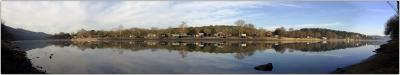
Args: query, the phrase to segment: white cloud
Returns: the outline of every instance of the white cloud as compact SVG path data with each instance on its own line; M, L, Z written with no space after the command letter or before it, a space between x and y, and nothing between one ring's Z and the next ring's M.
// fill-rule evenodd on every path
M285 25L278 25L274 26L264 27L265 29L274 30L277 28L281 27L290 28L296 29L307 28L328 28L338 30L346 30L349 26L350 25L346 25L339 22L334 22L332 23L313 24L301 24Z
M8 1L2 3L1 18L5 20L7 25L14 27L27 29L29 30L49 33L66 32L74 32L82 28L87 29L111 29L117 27L117 25L124 25L124 27L137 27L146 28L155 27L164 28L177 26L182 21L187 21L192 26L200 26L214 24L231 24L236 20L241 19L247 16L257 14L242 14L245 12L241 9L250 8L257 8L263 6L276 6L297 7L301 7L299 6L281 2L277 3L262 1L187 1L183 2L163 1L134 1L112 2L71 1Z
M34 31L48 32L51 33L63 31L71 31L76 29L77 28L86 28L85 25L80 24L86 19L86 15L85 10L81 8L80 2L76 1L70 2L37 2L25 1L23 2L3 2L2 5L2 12L1 10L2 19L4 19L7 25L14 27L28 29Z

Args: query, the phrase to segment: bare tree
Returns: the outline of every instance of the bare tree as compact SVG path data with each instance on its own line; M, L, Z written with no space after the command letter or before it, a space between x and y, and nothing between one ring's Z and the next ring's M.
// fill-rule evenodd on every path
M241 37L242 31L243 26L246 24L244 20L239 20L235 22L235 25L239 27L239 35L237 36Z
M187 23L183 21L179 26L179 30L180 34L184 34L186 31Z
M242 27L246 24L244 20L237 20L235 23L236 26Z

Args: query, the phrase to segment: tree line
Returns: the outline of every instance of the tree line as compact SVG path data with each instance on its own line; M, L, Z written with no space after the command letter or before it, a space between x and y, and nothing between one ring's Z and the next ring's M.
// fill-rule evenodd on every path
M280 27L282 28L277 28L274 32L275 35L280 35L285 37L298 38L323 38L323 37L327 39L371 39L373 38L366 35L358 33L353 32L341 31L334 30L330 29L320 28L303 28L298 30L294 30L290 28L287 32L284 27Z
M350 32L319 28L305 28L297 30L290 28L287 30L283 27L278 28L273 31L268 30L261 28L256 28L254 24L247 23L243 20L239 20L234 23L236 25L213 25L198 27L188 27L187 23L183 22L175 28L168 28L164 29L154 28L147 29L143 28L133 28L125 29L121 26L115 30L108 30L110 31L102 30L88 30L82 29L75 33L66 33L62 32L55 34L48 38L57 39L61 39L84 38L160 38L217 38L254 38L277 37L301 38L316 38L339 39L368 39L369 37L365 35L358 33Z

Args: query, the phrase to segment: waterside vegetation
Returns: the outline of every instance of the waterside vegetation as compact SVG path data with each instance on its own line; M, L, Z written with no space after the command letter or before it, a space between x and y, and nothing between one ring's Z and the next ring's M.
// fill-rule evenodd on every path
M273 31L260 28L256 28L254 24L247 23L243 20L239 20L234 23L236 25L213 25L198 27L188 27L188 24L185 22L183 22L175 28L168 28L164 29L154 28L147 29L143 28L134 28L124 29L123 25L113 30L88 30L82 29L74 33L67 33L61 32L53 35L47 38L56 39L71 39L76 41L80 41L84 40L84 41L107 40L113 40L117 39L124 40L140 39L141 40L145 39L162 40L191 40L195 39L204 40L261 40L281 40L307 41L330 40L346 40L373 39L373 38L363 34L352 32L334 30L330 29L320 28L304 28L296 30L292 28L287 29L283 27L277 28Z

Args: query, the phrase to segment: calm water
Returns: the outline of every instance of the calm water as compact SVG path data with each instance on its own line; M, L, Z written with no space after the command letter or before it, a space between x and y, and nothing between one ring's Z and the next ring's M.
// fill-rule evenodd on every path
M329 73L339 68L360 62L365 59L374 54L372 51L379 47L379 45L385 42L253 42L223 41L219 42L199 41L195 42L191 41L131 41L120 40L122 41L109 41L87 42L55 41L18 41L17 43L21 48L27 52L27 56L35 67L48 73L120 73L150 73L154 74L165 73L207 73L205 74L226 73L230 74L233 73ZM272 63L272 67L268 66L269 70L256 70L255 67L266 64Z

